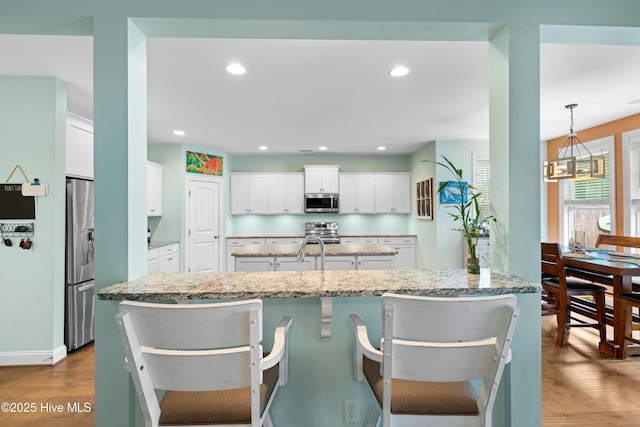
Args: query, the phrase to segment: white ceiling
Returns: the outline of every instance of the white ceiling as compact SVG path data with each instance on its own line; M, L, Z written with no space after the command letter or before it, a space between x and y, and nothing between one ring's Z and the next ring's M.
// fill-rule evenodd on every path
M236 155L256 155L260 144L269 146L268 154L290 154L327 145L327 154L377 154L376 146L387 146L386 155L405 155L434 140L488 140L488 43L479 42L280 40L149 38L148 43L148 137L150 142L173 142L215 147ZM640 46L541 44L541 139L549 139L567 134L570 115L563 105L577 103L574 129L580 130L640 112ZM78 36L0 35L0 75L55 75L67 82L68 110L89 119L93 117L92 38ZM412 73L402 78L391 78L387 72L398 63L410 67ZM240 62L248 69L244 76L229 75L224 69L229 62ZM186 136L178 137L171 133L176 129L185 130Z

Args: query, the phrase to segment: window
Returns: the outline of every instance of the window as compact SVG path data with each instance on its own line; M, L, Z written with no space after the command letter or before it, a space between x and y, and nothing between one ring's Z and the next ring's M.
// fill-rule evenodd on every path
M491 215L490 208L490 163L489 154L487 153L473 152L473 185L481 195L477 198L480 211L480 218L485 218Z
M640 129L636 130L622 133L624 168L623 178L624 198L624 235L640 237Z
M593 247L598 234L615 232L615 212L614 197L615 185L612 179L615 175L614 164L611 160L613 156L613 150L614 138L611 136L583 143L593 155L603 155L605 159L605 177L601 179L575 180L561 180L560 185L560 232L562 243L568 244L573 231L578 230L586 232L586 241L587 247Z

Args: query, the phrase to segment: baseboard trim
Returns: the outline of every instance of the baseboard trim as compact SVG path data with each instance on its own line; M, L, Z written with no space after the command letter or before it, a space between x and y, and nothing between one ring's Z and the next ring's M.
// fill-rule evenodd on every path
M59 347L50 351L9 352L0 352L0 366L32 365L53 365L66 357L67 353L67 349L65 345Z

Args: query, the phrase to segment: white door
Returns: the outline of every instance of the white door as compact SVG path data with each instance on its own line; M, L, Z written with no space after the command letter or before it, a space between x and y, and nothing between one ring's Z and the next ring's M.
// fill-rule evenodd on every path
M187 208L186 241L186 252L185 268L187 272L220 271L219 261L220 251L220 183L208 181L189 180L188 184L186 204Z

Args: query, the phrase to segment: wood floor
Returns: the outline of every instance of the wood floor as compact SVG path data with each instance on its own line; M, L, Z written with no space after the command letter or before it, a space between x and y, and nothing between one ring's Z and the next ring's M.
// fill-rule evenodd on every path
M542 316L542 418L544 427L567 426L595 427L640 426L640 357L633 357L622 361L610 359L597 351L597 333L590 329L572 329L566 345L560 349L555 348L555 320L553 316ZM0 367L0 402L35 403L37 407L34 413L12 413L0 412L0 425L16 427L56 426L73 427L89 427L94 425L94 351L91 345L73 353L54 367ZM62 405L64 411L57 413L44 411L40 406L49 403L53 405ZM69 403L83 409L85 401L90 406L91 412L69 411Z

